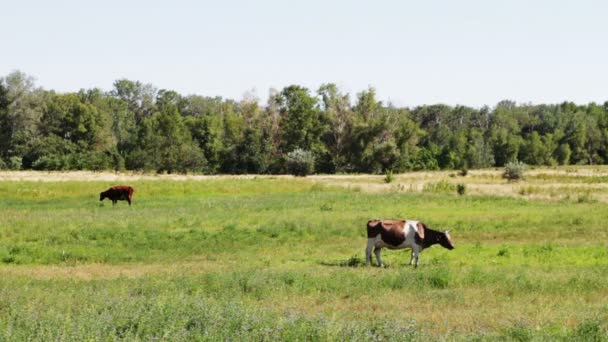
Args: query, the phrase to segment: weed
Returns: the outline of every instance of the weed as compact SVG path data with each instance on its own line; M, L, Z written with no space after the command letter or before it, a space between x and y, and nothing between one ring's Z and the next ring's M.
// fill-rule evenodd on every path
M596 320L587 320L582 322L581 322L571 334L570 338L573 340L588 341L595 341L599 342L608 340L608 331L602 328L601 324Z
M464 184L457 184L457 193L462 196L463 195L465 195L466 191L466 185Z
M388 169L385 171L385 175L384 182L387 183L392 183L394 179L393 172L392 170Z
M365 262L359 258L355 255L345 261L340 263L340 266L356 267L361 266L365 264Z
M581 204L588 203L594 203L597 201L588 193L584 193L586 194L579 195L576 202Z
M505 329L504 336L510 339L523 342L526 341L531 341L534 335L533 330L526 324L522 322L518 322Z
M497 254L497 256L502 257L508 257L510 254L509 247L505 246L504 246L500 248Z
M321 211L331 211L333 210L333 206L330 204L327 203L323 204L320 208Z
M443 180L438 182L432 183L426 183L423 188L423 192L436 193L451 193L456 190L456 185L452 184L445 180Z

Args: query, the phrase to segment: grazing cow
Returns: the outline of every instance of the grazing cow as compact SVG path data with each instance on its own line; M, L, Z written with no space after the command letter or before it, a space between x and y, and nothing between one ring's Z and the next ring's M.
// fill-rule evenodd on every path
M410 220L370 220L367 224L367 231L368 241L366 251L366 264L370 265L372 257L371 255L373 247L379 267L384 266L381 257L381 249L385 247L389 249L396 249L411 248L412 252L410 261L410 265L418 266L419 262L419 254L422 250L435 244L439 244L445 248L452 250L454 248L448 231L442 232L436 231L429 228L422 222Z
M124 200L128 201L130 207L132 202L132 197L134 190L131 186L114 186L105 191L100 193L100 201L102 201L106 198L110 199L114 206L118 200Z

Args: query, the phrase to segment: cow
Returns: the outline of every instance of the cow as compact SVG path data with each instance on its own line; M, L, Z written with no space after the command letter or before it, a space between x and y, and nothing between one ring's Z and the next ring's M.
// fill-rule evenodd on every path
M424 249L436 244L440 244L441 246L450 250L455 249L448 231L441 232L428 228L427 225L421 222L412 220L383 220L377 219L368 221L367 226L367 233L368 239L366 251L366 265L370 264L372 260L371 252L373 248L379 266L384 267L381 257L381 249L385 247L389 249L396 249L411 248L412 252L410 261L410 265L418 266L419 262L419 253Z
M130 207L132 202L132 197L134 190L131 186L114 186L105 191L100 193L100 201L102 201L106 198L110 199L114 206L118 200L124 200L128 201Z

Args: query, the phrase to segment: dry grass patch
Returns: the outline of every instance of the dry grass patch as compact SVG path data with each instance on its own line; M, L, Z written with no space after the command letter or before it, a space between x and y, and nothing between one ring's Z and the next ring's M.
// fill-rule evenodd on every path
M50 280L73 279L86 281L99 280L109 280L119 278L139 278L151 276L162 275L180 276L201 274L207 272L217 272L227 268L232 269L238 264L236 261L227 260L219 262L202 258L199 260L179 261L170 263L133 263L116 265L93 263L95 264L67 265L39 265L33 266L29 265L19 266L0 266L0 276L5 277L24 277L41 280Z

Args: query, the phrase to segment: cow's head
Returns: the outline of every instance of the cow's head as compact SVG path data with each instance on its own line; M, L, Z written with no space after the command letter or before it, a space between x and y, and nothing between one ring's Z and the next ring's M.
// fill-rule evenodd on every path
M441 232L438 236L438 242L441 246L450 250L454 249L455 248L452 242L451 237L448 230L445 230L447 231Z
M106 197L105 192L106 191L100 193L100 201L103 201Z

